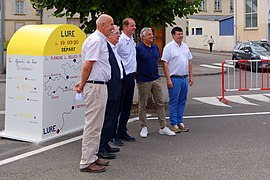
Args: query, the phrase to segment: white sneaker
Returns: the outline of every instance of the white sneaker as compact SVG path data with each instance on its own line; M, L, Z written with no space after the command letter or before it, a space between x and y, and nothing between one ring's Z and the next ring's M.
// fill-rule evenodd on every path
M143 127L141 130L140 135L142 138L146 138L148 134L148 132L147 127Z
M174 136L176 135L176 133L172 131L167 127L163 127L165 128L159 130L159 134L163 135Z

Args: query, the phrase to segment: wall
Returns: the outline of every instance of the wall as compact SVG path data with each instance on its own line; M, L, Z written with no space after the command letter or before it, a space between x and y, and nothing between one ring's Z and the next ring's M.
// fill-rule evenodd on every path
M176 17L175 20L176 25L172 26L169 26L165 28L165 44L170 43L168 42L172 41L171 31L173 27L178 26L180 26L183 30L184 37L183 38L183 42L186 42L186 26L187 26L186 22L186 18L184 17L182 18Z
M192 36L191 35L191 28L189 30L189 36L186 36L186 32L184 32L184 37L183 41L188 43L190 47L193 47L203 49L208 49L207 43L206 43L209 36L212 35L214 39L218 41L215 46L215 50L219 49L217 50L231 51L231 50L233 46L232 41L234 41L233 37L229 36L223 37L219 39L219 22L205 21L190 19L188 21L190 27L203 27L203 35L199 36L200 35ZM228 0L225 1L223 0L221 6L221 11L215 11L214 8L214 0L207 0L206 5L206 11L202 11L196 15L232 15L233 13L234 12L230 10L230 1ZM181 18L175 17L175 21L177 25L182 27L184 31L186 31L187 21L186 23L186 18ZM166 30L166 40L165 38L166 43L170 42L172 39L170 32L172 28L173 27L167 27ZM223 41L224 40L227 42L223 43L219 43L219 41ZM206 22L207 22L207 26L205 26Z
M55 10L56 9L49 9L51 10L47 10L45 11L44 9L43 16L43 24L66 24L67 22L66 18L67 19L65 16L60 18L57 18L52 15Z
M231 11L230 10L230 0L221 1L221 9L223 10L219 11L215 11L214 9L215 1L213 0L207 0L206 3L206 11L203 11L198 14L201 15L230 15L234 13Z
M40 22L40 16L38 15L37 14L35 9L33 9L29 0L26 0L26 14L14 15L13 6L14 0L5 0L5 40L8 41L9 41L11 37L12 37L16 30L15 25L17 22L20 23L24 23L24 25L33 24L39 24Z
M219 28L218 22L216 21L206 21L208 22L204 21L195 19L189 19L189 36L187 36L186 40L189 46L189 47L194 48L204 49L208 49L207 42L208 39L211 34L213 38L215 42L216 41L219 34L218 30ZM202 35L192 35L192 28L201 28L201 27L203 28ZM208 25L206 27L205 24L207 24Z
M189 36L186 37L186 41L190 48L209 49L207 42L210 35L212 36L215 42L213 50L220 51L232 51L232 50L234 46L234 37L232 36L219 36L219 21L206 21L194 19L189 19L189 28L190 26L189 32ZM199 28L202 27L203 29L202 35L191 35L191 28Z
M258 0L258 26L257 28L246 28L245 25L245 1L243 0L238 0L237 3L237 15L236 19L237 39L239 41L247 41L264 39L268 39L268 1L266 0Z
M5 0L5 41L9 41L15 32L16 30L15 24L18 23L23 23L24 25L37 24L41 24L41 18L39 14L37 12L32 6L29 0L25 0L26 4L26 14L14 15L13 10L13 4L14 0ZM45 24L73 24L77 26L81 25L80 24L79 19L79 15L75 14L74 18L68 18L64 17L60 18L57 18L52 15L55 10L56 9L52 9L50 10L43 10L42 23Z

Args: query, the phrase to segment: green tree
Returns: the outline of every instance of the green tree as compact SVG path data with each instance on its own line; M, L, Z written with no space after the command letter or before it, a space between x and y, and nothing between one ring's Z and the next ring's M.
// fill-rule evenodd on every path
M65 16L69 17L73 17L77 12L80 16L81 28L87 33L92 33L95 29L95 22L99 14L105 13L110 15L114 18L115 24L120 25L123 19L127 17L132 17L136 22L136 27L151 26L149 27L169 24L170 25L175 25L174 18L177 17L182 17L191 14L191 15L198 12L198 8L202 0L130 0L126 1L118 0L111 1L107 0L31 0L34 8L41 9L51 9L55 8L54 16L59 17ZM90 14L90 18L88 18Z

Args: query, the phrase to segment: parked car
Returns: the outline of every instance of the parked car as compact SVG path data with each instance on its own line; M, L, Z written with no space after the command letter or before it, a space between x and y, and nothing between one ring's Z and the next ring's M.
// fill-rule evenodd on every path
M233 51L232 54L232 59L235 60L270 60L270 43L267 41L251 41L249 42L243 42L239 43L235 46ZM236 67L243 67L245 66L255 72L257 71L261 71L262 67L265 69L270 67L270 62L263 62L265 63L257 62L253 62L243 63L245 62L237 63L236 61L235 66Z

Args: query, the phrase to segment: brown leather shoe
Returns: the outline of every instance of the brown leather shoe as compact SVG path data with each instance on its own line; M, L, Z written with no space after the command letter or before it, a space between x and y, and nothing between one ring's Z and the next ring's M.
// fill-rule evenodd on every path
M97 165L95 162L91 164L87 167L79 170L82 172L83 172L98 173L106 171L106 167L104 166Z
M180 133L180 129L178 127L172 126L171 128L171 132L172 131L176 133Z
M178 126L180 130L180 132L188 132L189 130L189 128L185 126L182 126L180 123Z
M108 166L109 165L109 161L107 160L102 159L98 158L95 162L97 165L102 166Z

